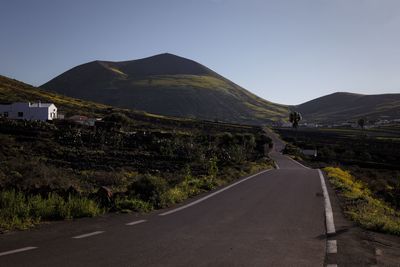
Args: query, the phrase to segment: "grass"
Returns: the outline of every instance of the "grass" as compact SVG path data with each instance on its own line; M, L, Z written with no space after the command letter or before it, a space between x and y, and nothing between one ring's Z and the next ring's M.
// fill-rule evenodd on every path
M65 199L54 193L50 193L46 198L39 195L31 196L26 196L24 193L11 190L7 191L0 191L0 231L15 229L23 230L33 226L43 221L69 219L84 217L92 217L100 214L104 212L95 202L84 197L70 196L66 199Z
M345 200L345 211L350 217L354 221L363 228L376 231L393 234L400 235L400 213L394 209L387 203L375 197L364 183L355 179L350 173L339 168L331 167L327 167L323 169L326 172L331 183Z
M198 75L160 75L156 76L150 76L146 79L142 80L136 80L132 82L136 86L141 86L172 87L189 87L206 89L223 90L229 91L232 87L224 81L220 79L211 76L205 75L202 76Z
M246 169L239 172L230 171L229 173L230 179L227 179L228 173L223 176L218 176L218 170L211 160L209 174L197 177L193 176L190 171L190 169L186 169L186 173L183 181L173 186L166 186L165 182L161 177L146 175L141 177L139 185L136 184L132 194L125 196L116 198L114 203L116 211L123 212L140 212L142 213L149 212L155 209L169 207L175 204L177 204L197 195L227 184L233 180L243 176L253 174L272 167L269 163L262 162L258 163L253 162L249 162Z
M150 76L145 79L133 80L131 84L138 87L145 87L176 88L193 88L207 90L212 90L218 92L222 92L226 95L233 96L234 99L241 99L242 103L250 110L256 118L262 120L268 118L271 120L284 119L288 113L288 108L282 105L275 104L262 99L239 87L226 81L226 80L208 75L158 75L156 76ZM242 118L245 119L246 115Z
M115 203L115 208L117 211L124 212L133 212L131 211L139 212L143 213L152 211L154 208L152 204L150 203L137 198L132 198L125 196L124 197L120 197L116 198Z

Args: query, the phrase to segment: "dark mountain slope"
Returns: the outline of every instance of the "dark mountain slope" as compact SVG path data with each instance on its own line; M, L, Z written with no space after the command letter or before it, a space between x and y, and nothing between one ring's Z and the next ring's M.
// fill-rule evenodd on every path
M370 120L385 119L395 119L400 118L400 94L363 95L350 93L338 92L315 99L294 107L292 108L302 113L304 120L311 121L331 121L329 122L352 120L363 117Z
M260 124L287 117L288 110L286 106L272 103L258 97L202 65L191 60L169 54L162 54L147 58L130 61L117 62L103 61L95 61L78 66L58 76L42 86L43 88L73 97L94 101L114 106L142 110L153 113L171 116L187 117L232 122Z

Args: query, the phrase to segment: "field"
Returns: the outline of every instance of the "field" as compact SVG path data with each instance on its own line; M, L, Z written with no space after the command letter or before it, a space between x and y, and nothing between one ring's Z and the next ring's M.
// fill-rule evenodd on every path
M400 235L400 229L400 173L400 127L396 124L382 127L363 130L359 129L309 128L301 128L297 130L280 128L275 130L290 144L285 151L314 168L324 168L330 180L342 199L343 208L347 215L364 228ZM310 157L302 154L301 149L317 149L318 157Z
M245 175L270 167L270 163L266 154L271 141L259 127L246 126L200 121L194 123L189 120L169 119L156 116L147 116L130 113L116 113L110 110L103 118L103 122L94 127L89 127L62 120L54 123L0 120L0 209L0 230L24 229L45 220L66 219L88 216L93 216L109 211L129 212L134 211L143 212L165 207L182 201L187 198L212 189Z

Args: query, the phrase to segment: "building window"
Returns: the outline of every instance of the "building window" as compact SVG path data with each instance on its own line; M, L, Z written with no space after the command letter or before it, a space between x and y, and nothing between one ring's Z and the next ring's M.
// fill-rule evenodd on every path
M4 112L3 114L5 118L9 117L9 113L8 112Z
M23 112L18 112L18 117L23 117Z

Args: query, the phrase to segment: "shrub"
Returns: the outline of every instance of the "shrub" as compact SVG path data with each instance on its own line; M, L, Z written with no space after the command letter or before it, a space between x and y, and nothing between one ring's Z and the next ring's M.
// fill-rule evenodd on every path
M153 210L153 206L151 203L143 201L143 200L135 198L130 198L125 196L123 197L117 197L115 200L115 206L116 210L126 212L136 211L139 212L148 212L152 210Z
M129 117L122 113L113 113L108 115L103 118L103 121L107 121L119 123L123 125L128 125L132 123L132 121Z
M368 229L400 235L400 213L385 202L373 196L367 186L360 181L356 180L349 172L341 170L340 168L327 167L323 169L327 174L330 181L346 200L345 206L346 212L350 217L353 220L361 226Z
M327 146L323 146L318 152L318 158L328 161L332 161L336 159L336 154L334 150L331 147Z
M141 176L138 180L134 182L129 186L128 191L132 197L134 196L146 202L150 202L156 207L162 207L161 202L161 197L167 190L167 183L163 178L150 175L146 173L146 175Z
M182 187L177 186L172 188L171 188L162 195L162 203L164 206L168 206L182 202L188 198L188 192L184 189L186 188Z
M283 154L294 155L292 156L297 156L301 155L301 151L295 146L290 144L286 144L282 152Z
M0 228L7 230L14 229L25 229L44 220L53 220L68 219L84 217L90 217L98 215L104 211L93 201L83 197L73 196L70 195L66 201L56 193L50 193L46 198L39 195L31 196L26 196L21 192L13 191L0 191Z
M43 193L47 193L56 190L65 190L74 185L76 181L69 171L64 169L54 167L54 166L46 164L39 160L27 160L23 158L16 160L11 160L4 163L4 172L9 174L3 182L2 187L6 189L16 188L19 190L32 193L41 191L45 189L48 191Z
M67 200L64 204L63 209L63 218L71 219L73 218L92 217L96 216L104 212L99 206L96 202L87 198L83 197L72 196L70 195Z
M38 221L31 217L29 207L26 202L26 199L23 193L12 191L0 191L0 230L3 229L7 230L12 229L25 229L31 226Z

